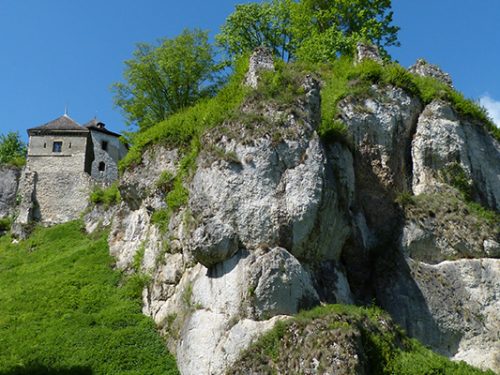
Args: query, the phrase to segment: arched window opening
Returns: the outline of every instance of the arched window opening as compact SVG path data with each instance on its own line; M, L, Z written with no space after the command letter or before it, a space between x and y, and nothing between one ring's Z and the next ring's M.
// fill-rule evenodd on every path
M98 166L98 170L101 172L104 172L106 167L104 162L100 162Z

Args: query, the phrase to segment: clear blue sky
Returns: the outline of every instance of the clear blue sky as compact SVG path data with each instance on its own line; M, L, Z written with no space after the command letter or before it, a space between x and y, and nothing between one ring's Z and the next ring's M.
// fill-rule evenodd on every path
M69 115L79 122L84 123L96 115L113 130L124 130L124 121L118 109L114 108L110 85L121 79L124 60L130 58L137 42L155 42L158 38L175 36L185 28L197 27L210 30L212 37L236 4L246 1L214 0L167 1L163 0L0 0L0 134L15 129L24 136L27 128L45 123L63 114L66 104L69 109ZM393 0L395 23L401 27L400 37L401 47L391 50L392 56L406 66L410 66L419 56L438 64L452 75L456 87L475 100L489 94L492 111L497 104L500 117L500 106L494 100L500 100L500 27L500 0Z

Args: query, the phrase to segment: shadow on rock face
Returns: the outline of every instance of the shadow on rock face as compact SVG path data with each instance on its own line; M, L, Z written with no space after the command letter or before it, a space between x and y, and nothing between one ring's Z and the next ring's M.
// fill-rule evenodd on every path
M439 353L446 356L452 356L457 353L462 334L460 331L446 330L438 325L429 308L428 303L412 275L409 266L401 252L393 248L386 248L384 253L378 257L374 266L374 277L373 281L376 294L376 300L381 307L390 313L393 318L406 332L410 336L416 338L425 344L430 346Z
M352 236L347 242L342 252L342 263L345 267L351 290L358 303L367 304L375 302L389 313L392 317L410 336L418 339L443 355L452 356L457 353L463 333L439 325L429 308L429 304L411 272L409 265L399 248L399 243L405 223L405 217L402 208L394 202L398 191L405 191L408 187L405 175L411 171L392 168L394 175L385 175L383 169L378 170L376 162L378 155L355 153L355 166L358 197L354 211L361 212L366 221L365 228L356 228Z
M225 276L231 272L237 266L239 262L245 259L250 255L249 251L244 249L240 249L237 253L230 258L222 262L217 263L211 267L207 268L206 275L209 278L215 278L213 279L221 278Z

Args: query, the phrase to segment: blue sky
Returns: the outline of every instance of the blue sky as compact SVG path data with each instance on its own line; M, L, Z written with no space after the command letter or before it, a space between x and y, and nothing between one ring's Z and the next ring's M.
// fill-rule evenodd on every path
M110 129L120 131L124 129L124 121L118 109L114 108L110 85L121 79L124 60L130 58L137 42L155 42L158 38L175 36L185 28L197 27L210 30L212 37L236 4L246 1L215 0L186 0L182 1L148 0L137 1L127 0L0 0L0 134L16 129L24 136L27 128L45 123L63 114L66 104L70 116L82 124L97 115ZM500 1L496 0L393 0L395 23L401 27L400 38L402 46L391 50L391 54L404 66L410 66L419 56L437 64L452 75L456 87L470 97L482 101L500 121L500 76L497 71L500 66Z

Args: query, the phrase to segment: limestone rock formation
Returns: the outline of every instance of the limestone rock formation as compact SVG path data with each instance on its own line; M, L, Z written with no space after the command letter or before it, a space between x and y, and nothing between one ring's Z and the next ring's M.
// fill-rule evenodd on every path
M259 79L259 72L264 71L274 71L274 64L272 52L269 48L265 47L257 47L250 57L249 68L246 77L246 84L253 88L257 88Z
M381 57L377 46L375 45L358 42L356 50L357 54L356 55L356 62L358 63L362 61L367 59L375 61L379 63L383 63L383 61Z
M420 76L434 78L446 84L451 87L453 86L451 78L449 74L445 72L439 67L435 65L429 63L423 59L418 59L416 63L408 69L410 72Z
M16 198L18 187L20 175L21 171L17 167L5 166L0 166L0 218L8 217L12 214L15 208L16 202Z
M88 230L95 230L99 223L110 226L109 246L117 267L127 272L142 272L151 276L151 282L143 291L143 312L152 317L167 340L168 347L176 356L182 374L223 374L249 344L284 317L321 303L379 303L408 333L445 355L499 371L497 348L500 316L498 303L499 231L497 221L478 216L447 176L447 168L458 167L470 187L470 198L498 211L500 184L500 147L481 125L458 115L448 102L435 101L424 107L420 99L398 87L372 85L365 97L347 96L338 103L337 113L348 129L347 142L324 143L317 133L320 117L320 87L311 75L302 81L303 94L292 104L293 112L269 103L244 103L241 110L254 122L250 125L232 118L218 128L210 129L202 138L203 146L185 186L189 193L189 203L178 209L168 209L165 199L168 192L157 184L164 172L175 177L183 151L156 146L146 150L141 163L126 171L119 182L122 204L107 213L97 208L86 217ZM253 55L246 84L257 88L260 69L272 69L272 60L261 51ZM340 359L358 352L359 337L354 333L346 338L346 351L337 353ZM313 371L313 358L308 358L299 369ZM157 221L159 211L170 215L163 225ZM363 367L361 357L350 364L352 370ZM334 372L336 363L327 363ZM419 70L416 74L433 75Z
M500 143L489 135L485 129L478 124L465 119L461 119L448 103L437 100L429 104L420 115L412 144L413 174L413 190L415 194L436 191L439 187L438 172L457 163L471 182L474 196L493 210L500 210Z
M19 196L20 204L18 208L17 216L12 227L12 235L20 239L25 239L29 234L31 225L36 214L37 216L36 207L37 209L35 198L35 187L37 176L36 172L31 171L28 167L23 170L20 182L19 191Z

